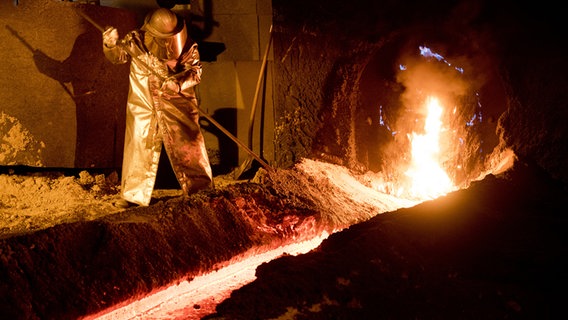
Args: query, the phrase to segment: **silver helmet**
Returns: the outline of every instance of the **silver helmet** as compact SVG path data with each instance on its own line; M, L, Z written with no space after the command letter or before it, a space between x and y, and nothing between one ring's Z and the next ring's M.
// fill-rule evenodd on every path
M169 9L163 8L159 8L147 15L144 23L141 29L145 32L144 42L148 50L159 58L171 60L179 58L185 46L187 39L187 28L184 20Z

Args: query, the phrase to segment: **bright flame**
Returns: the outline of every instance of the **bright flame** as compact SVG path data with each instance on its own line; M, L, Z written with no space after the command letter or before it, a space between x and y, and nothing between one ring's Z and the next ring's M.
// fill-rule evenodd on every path
M412 157L411 165L405 173L411 180L411 185L409 193L412 197L427 199L432 199L448 193L456 188L447 174L440 166L440 134L442 130L442 123L441 118L443 110L438 100L433 97L429 97L426 102L428 114L426 119L424 128L425 134L421 135L414 133L409 137L411 141L412 147L411 153Z

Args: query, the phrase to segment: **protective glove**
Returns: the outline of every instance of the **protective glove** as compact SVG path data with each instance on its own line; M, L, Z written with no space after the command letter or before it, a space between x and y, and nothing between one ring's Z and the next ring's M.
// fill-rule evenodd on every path
M180 85L177 80L176 80L172 78L167 78L163 83L161 89L162 92L169 96L174 95L180 92L181 88Z
M106 28L102 35L103 37L103 45L108 48L112 48L115 47L119 38L118 30L115 28L111 26L107 27Z

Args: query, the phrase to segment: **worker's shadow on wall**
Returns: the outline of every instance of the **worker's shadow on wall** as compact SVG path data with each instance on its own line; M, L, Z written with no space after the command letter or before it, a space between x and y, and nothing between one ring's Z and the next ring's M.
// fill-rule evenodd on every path
M77 125L75 163L75 168L119 168L122 164L122 155L125 120L125 108L128 90L128 65L112 65L105 57L102 50L102 41L100 33L93 29L89 31L79 35L75 41L70 56L61 62L48 56L41 50L33 50L33 58L36 66L40 72L58 81L69 95L73 98L76 108L75 112Z

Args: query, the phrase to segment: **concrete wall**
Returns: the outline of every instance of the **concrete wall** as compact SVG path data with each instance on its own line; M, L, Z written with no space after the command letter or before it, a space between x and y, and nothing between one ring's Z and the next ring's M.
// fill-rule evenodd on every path
M128 66L114 66L107 61L102 53L100 32L81 17L76 11L83 10L94 19L114 24L121 30L132 28L135 22L133 14L121 10L89 5L82 9L73 3L51 0L20 1L16 2L4 2L0 3L0 40L3 46L0 56L0 97L2 104L0 111L0 165L13 166L108 168L121 166L125 105L127 92Z
M201 49L203 64L202 82L200 86L201 104L204 111L211 115L237 138L254 152L270 163L274 158L273 133L274 125L272 91L272 50L268 53L266 71L260 84L254 116L253 140L251 145L249 139L249 131L252 107L262 64L268 42L272 20L271 0L219 1L201 0L192 2L192 24L202 35ZM211 158L213 166L220 161L225 163L221 167L233 166L242 163L249 155L245 150L229 139L223 134L213 129L205 132L206 144L219 152ZM211 52L221 44L226 49L216 56L203 57L203 52Z

